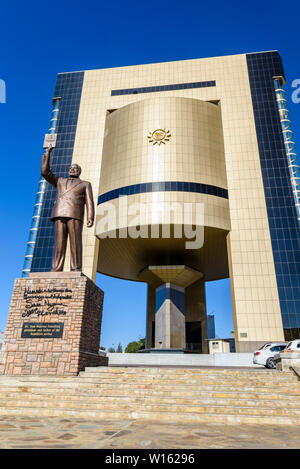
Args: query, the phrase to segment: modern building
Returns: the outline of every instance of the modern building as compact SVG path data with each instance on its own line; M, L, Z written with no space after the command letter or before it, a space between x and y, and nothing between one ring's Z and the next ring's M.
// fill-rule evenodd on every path
M207 317L207 339L212 339L216 337L215 324L215 316L212 314L208 314Z
M54 96L54 106L49 133L57 134L57 145L52 154L52 171L66 178L69 164L74 161L82 166L82 178L91 181L97 206L97 217L95 229L84 228L84 274L95 280L97 272L120 278L148 283L147 322L147 347L207 351L206 331L205 282L230 277L236 347L237 351L251 351L267 341L280 341L300 337L299 215L300 211L295 147L283 89L285 81L281 58L277 50L257 53L75 72L58 74ZM41 180L38 192L23 273L50 270L53 250L53 225L49 218L56 190ZM198 233L204 240L197 248L188 246L192 233Z

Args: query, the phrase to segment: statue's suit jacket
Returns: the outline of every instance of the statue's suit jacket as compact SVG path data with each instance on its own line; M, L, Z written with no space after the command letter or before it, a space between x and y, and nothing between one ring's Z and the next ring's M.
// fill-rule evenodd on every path
M52 185L57 188L57 197L51 215L52 222L61 217L77 219L83 221L85 203L87 207L87 219L94 220L94 204L91 184L87 181L83 181L78 178L66 178L58 177L50 171L50 162L49 164L50 155L42 158L41 171L42 176Z

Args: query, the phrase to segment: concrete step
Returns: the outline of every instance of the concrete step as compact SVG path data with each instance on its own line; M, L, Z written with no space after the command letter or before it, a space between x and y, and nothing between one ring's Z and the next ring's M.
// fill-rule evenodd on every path
M99 377L81 376L72 381L59 381L55 380L41 381L30 379L10 380L0 381L0 387L8 385L25 386L33 385L46 386L55 386L57 383L60 386L73 386L80 385L84 386L101 385L106 386L110 384L114 386L150 386L161 385L179 388L186 387L219 386L229 386L241 388L258 388L263 387L280 389L284 390L293 389L300 389L300 383L296 378L291 381L286 381L278 382L270 380L264 380L244 381L236 380L233 382L229 380L215 380L207 378L203 379L193 379L189 380L175 379L160 379L156 377L146 378L139 377L131 378L126 377L122 378L114 379Z
M0 415L60 416L67 417L107 419L143 419L151 421L178 422L218 422L245 423L300 424L300 383L292 373L267 372L205 369L145 368L111 368L100 367L88 369L77 377L37 376L0 376Z
M168 373L183 373L187 374L195 372L209 374L213 373L220 374L234 374L238 373L255 374L259 374L262 372L272 372L275 370L268 370L263 367L255 368L248 368L242 367L238 368L214 367L199 367L195 366L191 367L173 366L137 366L126 365L122 366L105 366L87 367L84 369L89 370L111 372L117 373L125 371L134 372L138 371L140 372L153 373L160 372L164 374ZM287 373L286 371L281 373Z
M288 378L273 376L268 376L266 377L262 376L258 377L236 376L235 377L229 376L221 376L199 375L196 374L188 376L182 375L183 376L177 375L172 376L171 374L163 376L164 375L149 374L151 375L133 374L122 374L115 375L83 372L78 375L83 378L91 378L107 380L110 379L115 381L120 380L131 380L140 379L144 380L148 379L152 380L156 379L160 380L163 378L164 380L181 381L201 381L208 380L218 382L237 382L235 381L244 382L260 382L258 381L267 382L267 381L274 382L283 383L290 382L290 383L295 381L295 378L292 376Z
M265 415L282 416L299 417L300 424L300 409L291 408L287 409L285 408L263 407L258 406L254 409L250 406L235 406L219 405L215 403L212 405L202 405L202 402L197 405L187 404L181 405L177 405L171 402L166 404L151 403L147 401L140 402L138 406L136 402L121 402L118 398L113 402L106 404L94 402L80 402L80 409L96 409L103 410L105 409L116 412L124 410L128 411L153 411L182 413L189 413L226 414L233 415L237 414L252 415ZM54 399L39 401L39 407L50 409L63 407L64 408L78 409L79 405L78 401ZM17 400L13 399L8 399L0 402L0 407L30 407L35 404L32 399L22 399Z
M257 371L255 370L247 370L217 369L209 368L207 369L203 368L197 369L193 368L189 369L177 368L152 368L130 367L87 367L79 374L83 375L92 373L94 374L103 375L107 374L112 376L117 375L132 375L147 376L152 375L165 376L169 375L176 376L202 376L209 375L210 377L231 378L241 377L242 378L252 379L264 377L272 377L276 379L283 379L292 380L292 375L288 372L279 372L276 370L265 369L263 368Z
M40 400L47 401L53 400L58 401L69 402L74 401L78 402L79 407L84 403L91 405L97 404L106 405L118 403L122 404L125 403L133 404L131 403L144 404L147 397L147 403L153 405L157 404L176 405L216 405L236 407L257 407L258 404L261 407L300 409L300 399L296 399L292 397L281 398L277 395L269 396L266 400L266 396L256 396L251 398L246 394L242 397L222 395L213 395L209 396L205 395L199 396L195 395L191 396L178 397L161 395L159 396L151 394L147 396L143 395L123 395L113 394L105 396L101 395L97 395L74 393L66 395L62 393L42 392L27 392L9 391L0 393L0 402L4 403L10 400L19 401L21 396L23 401L31 401L35 402Z
M154 422L173 423L199 423L203 422L212 423L247 424L252 424L293 425L299 425L300 421L298 417L274 416L250 415L235 415L212 414L213 415L200 414L182 413L166 412L162 414L160 412L132 411L122 411L115 412L107 410L74 410L62 408L58 409L51 409L36 407L18 408L14 407L10 408L0 408L0 415L10 416L11 415L47 417L81 418L86 419L109 420L113 419L138 420Z
M172 378L171 376L163 379L164 385L173 386L193 385L197 386L206 385L214 385L218 386L223 385L234 386L270 386L280 388L286 388L290 386L294 386L296 379L293 381L276 381L259 379L255 380L241 380L237 379L233 380L225 379L215 379L208 377L199 377L187 379ZM145 377L134 376L128 377L128 376L112 378L109 376L104 376L80 375L80 380L91 383L113 383L117 386L127 384L141 384L145 385L152 384L161 384L163 378L155 376Z
M209 374L205 369L205 373L201 370L195 370L191 373L186 373L180 370L174 370L173 374L172 369L168 369L163 372L162 369L151 369L147 372L141 371L137 368L131 369L123 368L122 370L114 371L105 367L99 367L94 369L90 368L83 372L81 372L79 376L83 378L102 378L115 380L116 379L133 379L152 378L177 379L181 381L182 379L189 380L193 379L202 380L207 378L214 381L231 381L252 382L265 381L289 383L290 382L294 382L298 379L288 371L288 373L278 372L274 370L270 371L263 371L259 373L253 373L252 371L248 373L244 372L236 373L238 372L230 373L232 372L217 373L213 370ZM24 379L28 381L37 379L35 376L21 376L9 377L1 375L0 378L0 384L5 382L8 379L14 379L17 381L24 380ZM40 382L48 381L50 378L52 381L59 380L71 381L74 377L40 376L39 377Z
M101 393L113 393L117 388L119 393L126 394L138 391L147 394L152 393L156 391L160 391L167 394L174 393L184 395L190 395L196 392L224 392L237 391L241 393L268 394L288 395L298 397L300 396L300 386L297 382L292 385L284 387L278 387L268 383L268 386L260 384L260 386L254 385L249 386L235 384L235 387L231 384L212 384L200 383L194 384L186 383L174 384L171 386L163 381L163 385L159 382L145 383L140 382L126 383L118 383L118 387L114 382L109 381L105 382L85 379L74 378L71 380L64 380L60 382L56 380L53 382L49 381L41 383L38 379L27 381L23 379L18 383L6 381L6 383L0 385L0 392L8 387L15 386L25 392L29 388L33 388L47 390L51 389L53 391L61 389L65 392L69 392L73 389L81 389L85 392L96 390Z
M114 404L110 403L107 407L100 404L81 404L79 409L76 402L57 401L45 402L39 402L38 409L43 410L40 415L49 416L57 415L57 411L62 409L66 410L73 411L76 416L85 414L86 418L92 411L95 415L98 413L110 414L112 418L122 418L121 416L125 414L130 418L134 418L134 414L150 414L149 417L156 420L161 420L166 414L173 415L173 421L193 421L196 416L201 416L210 417L213 422L218 415L234 418L237 417L268 418L273 418L273 422L284 419L291 420L295 423L300 424L300 409L279 409L269 408L235 407L217 405L209 406L197 406L187 405L181 406L171 405L158 405L144 404L139 406L119 403ZM3 406L0 402L0 415L11 409L24 411L37 408L33 402L24 400L17 401L13 400L7 400Z
M294 390L283 393L273 388L267 392L265 388L260 393L256 388L255 392L248 392L242 389L241 390L224 388L217 390L214 388L213 390L193 388L189 389L184 388L183 392L178 392L178 390L173 390L150 387L130 388L120 389L113 386L108 387L84 386L77 385L72 387L60 386L57 385L53 387L49 386L45 387L35 386L11 386L7 385L0 387L0 399L4 399L8 394L23 395L28 394L32 395L69 396L83 396L83 398L96 397L109 397L113 396L120 397L127 397L128 395L143 398L154 396L170 399L194 399L213 398L240 399L267 400L294 401L300 401L300 390Z
M223 379L236 379L237 377L241 379L267 379L271 378L281 380L283 379L292 380L293 378L290 372L279 372L276 370L270 370L262 369L258 371L248 370L243 370L235 371L237 370L199 369L163 368L145 368L133 367L129 368L123 367L88 367L79 374L82 375L102 375L100 376L108 375L112 377L123 376L131 376L135 375L142 376L165 376L180 377L202 377L206 376Z

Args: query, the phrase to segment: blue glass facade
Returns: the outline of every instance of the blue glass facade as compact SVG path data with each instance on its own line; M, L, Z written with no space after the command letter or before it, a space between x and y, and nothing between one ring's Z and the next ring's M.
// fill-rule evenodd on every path
M281 310L285 335L286 340L300 338L300 235L287 158L276 100L273 76L284 76L281 58L277 51L263 53L247 54L247 61L254 113L261 166L269 224Z
M71 163L79 109L84 72L76 72L74 73L66 73L58 75L54 94L54 97L61 97L60 108L56 130L57 134L57 144L51 155L51 170L60 177L68 177L68 169ZM56 196L56 189L46 182L46 188L40 212L40 220L36 238L31 267L31 272L41 272L50 271L51 267L54 245L54 223L50 221L50 216Z
M155 310L156 313L167 299L171 300L177 307L181 312L183 314L185 314L185 296L184 291L181 291L169 284L164 284L156 289Z
M162 181L158 182L144 183L121 187L103 194L98 197L98 205L107 201L112 200L121 196L126 196L134 194L138 194L150 192L171 191L188 192L192 192L205 194L212 195L223 198L228 199L228 193L227 189L219 187L201 183L186 182L174 181Z

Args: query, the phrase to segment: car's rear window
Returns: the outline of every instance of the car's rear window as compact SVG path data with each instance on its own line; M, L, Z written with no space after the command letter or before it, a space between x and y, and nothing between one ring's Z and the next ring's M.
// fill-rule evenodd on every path
M279 345L275 346L270 348L270 349L272 352L279 351L283 350L285 347L285 345Z

